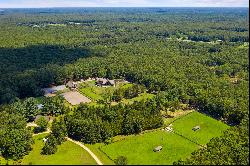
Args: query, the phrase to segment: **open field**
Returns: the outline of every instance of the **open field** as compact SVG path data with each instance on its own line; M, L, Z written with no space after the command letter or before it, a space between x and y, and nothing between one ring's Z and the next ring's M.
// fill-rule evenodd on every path
M171 164L179 159L184 159L189 156L190 156L192 152L200 147L198 144L204 145L204 144L208 143L211 138L216 137L221 135L221 133L229 127L225 124L212 118L192 110L184 111L182 110L183 114L177 113L177 116L168 121L172 123L175 132L170 133L165 131L160 130L150 131L137 135L122 136L118 136L114 137L114 142L108 145L100 144L88 145L89 148L94 151L94 153L103 160L104 164L110 164L111 160L109 158L113 160L120 156L126 156L128 160L128 164ZM160 152L153 152L153 148L160 145L164 147ZM196 125L200 125L201 129L195 132L191 129ZM185 137L179 136L181 135ZM177 132L178 134L174 133Z
M84 95L85 95L93 101L104 100L105 98L105 96L112 94L113 91L118 88L125 89L126 89L132 86L134 84L130 83L119 83L116 87L110 86L112 87L101 87L95 86L95 81L88 81L90 82L86 82L82 83L79 89L79 92ZM156 95L152 94L151 94L144 92L146 93L139 94L139 96L131 99L123 99L122 102L126 104L131 104L135 101L145 100L151 98L152 98ZM94 105L96 105L95 103Z
M196 110L192 109L190 110L184 110L186 111L182 110L177 110L174 112L168 111L168 115L173 116L171 117L162 119L164 120L164 124L167 126L177 119L181 117L194 111Z
M211 138L216 137L222 135L222 132L229 128L227 125L210 117L195 111L193 112L188 114L178 119L172 123L173 125L174 132L176 132L190 139L199 144L203 145L207 143L208 143ZM200 126L200 130L194 131L191 129L195 126Z
M22 163L26 165L31 164L36 165L34 164L49 165L68 165L66 164L75 165L96 165L96 163L94 159L84 150L79 146L69 141L64 142L63 144L58 146L58 150L55 154L51 155L41 155L41 150L44 144L42 138L43 138L47 135L46 134L43 134L35 136L34 135L35 143L33 146L33 150L28 155L23 158Z
M133 86L133 84L131 83L120 83L115 87L123 88L121 89L126 89Z
M102 162L104 165L115 165L114 161L111 160L106 154L102 152L99 148L105 145L104 143L98 143L94 144L83 144L90 149Z
M92 101L78 92L69 91L71 92L66 92L61 95L70 103L70 104L75 105L82 103L88 103Z
M135 97L131 99L123 99L122 102L126 104L131 104L136 101L138 101L150 99L154 97L156 95L152 94L150 94L145 92L141 94L140 93L138 97Z
M94 101L102 100L104 99L102 95L105 92L106 88L99 87L95 86L95 81L88 81L90 82L85 82L80 85L79 92L83 94L84 95L85 95ZM112 88L114 87L109 87Z
M164 131L154 131L150 132L140 135L136 135L114 143L101 147L102 150L113 159L115 159L121 155L126 156L128 160L128 164L171 164L175 161L181 158L183 159L189 156L194 150L199 147L195 144L173 133L168 133ZM163 149L159 152L153 152L154 148L159 145L163 145Z

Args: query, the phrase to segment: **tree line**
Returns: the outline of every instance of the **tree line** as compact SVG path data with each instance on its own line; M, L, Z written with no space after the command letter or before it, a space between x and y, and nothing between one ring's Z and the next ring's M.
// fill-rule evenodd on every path
M79 106L74 112L73 115L66 115L65 120L69 137L83 142L92 144L100 142L109 142L112 137L117 135L121 135L138 134L145 130L154 129L163 126L163 121L161 116L159 107L157 107L155 100L149 100L147 101L136 102L131 105L127 105L119 104L114 106L108 105L98 107L83 105Z
M78 9L71 14L64 14L61 10L52 15L47 13L13 10L0 15L0 59L0 95L1 113L5 118L0 122L3 127L0 138L12 140L16 139L15 135L20 134L24 136L18 141L23 150L8 151L16 145L1 144L0 148L3 156L17 158L21 157L30 150L29 132L24 128L24 122L30 120L38 114L49 115L56 115L67 114L68 110L61 106L60 100L44 102L44 109L36 109L36 103L32 98L24 101L18 101L28 97L35 97L43 95L41 89L53 83L59 85L70 79L76 80L91 77L124 78L134 83L145 86L149 93L157 93L156 107L178 107L178 103L186 103L202 111L235 127L231 129L220 138L211 141L206 148L193 154L191 161L187 163L195 163L201 160L211 163L215 160L212 156L220 154L221 149L228 149L228 151L223 151L225 156L230 156L227 163L245 163L248 151L245 147L249 147L249 138L246 133L247 125L243 119L249 116L249 73L248 50L249 46L244 43L249 41L248 36L249 26L247 22L248 16L247 9L198 9L137 9L133 11L129 9L114 9L108 12L104 9L100 11L92 9L82 11ZM77 139L84 140L79 131L86 132L86 142L99 142L118 134L127 134L136 133L150 127L154 128L162 122L158 115L144 113L138 104L125 109L121 106L107 106L95 109L83 106L79 108L79 116L87 119L78 119L77 115L67 116L67 126L68 134ZM91 20L87 25L50 26L35 28L25 25L32 22L38 24L46 22L65 23L70 20L85 22ZM125 93L117 91L112 99L120 101L120 97L135 96L137 92L136 88ZM206 41L223 40L219 43L189 42L185 41L169 40L169 38L190 39L194 41ZM18 122L8 126L9 122L6 118L20 118L21 126ZM104 113L106 110L109 115L99 115L90 111ZM224 157L215 159L223 164ZM84 19L81 13L88 13ZM93 128L93 134L86 131ZM15 125L19 126L20 130L15 130ZM12 134L5 138L5 133ZM21 13L16 16L13 12ZM112 130L111 136L107 131ZM90 115L92 119L88 118L86 114ZM74 118L79 120L80 126ZM27 145L23 138L27 138ZM26 23L21 26L17 23ZM109 108L114 112L108 112ZM3 105L8 102L9 106ZM155 121L150 122L150 118ZM72 129L76 126L77 130ZM151 125L147 126L146 122Z

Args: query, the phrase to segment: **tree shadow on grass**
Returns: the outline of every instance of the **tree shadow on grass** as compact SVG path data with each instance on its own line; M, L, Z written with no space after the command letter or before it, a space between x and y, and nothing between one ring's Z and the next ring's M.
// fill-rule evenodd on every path
M22 48L0 48L0 100L0 104L3 103L9 102L17 97L19 98L23 98L31 96L41 96L43 92L41 92L41 88L47 86L51 83L55 82L57 75L61 74L61 66L67 64L72 63L80 58L86 58L92 56L105 56L106 52L102 50L95 50L86 48L76 47L70 47L59 45L35 45ZM63 80L59 81L56 82L63 83ZM59 78L63 79L63 75Z
M91 56L102 56L104 55L100 52L92 50L85 48L68 48L64 46L58 45L34 45L30 46L21 48L0 48L0 74L3 73L18 72L31 69L35 69L40 68L48 64L53 64L62 65L73 62L80 58L85 58Z

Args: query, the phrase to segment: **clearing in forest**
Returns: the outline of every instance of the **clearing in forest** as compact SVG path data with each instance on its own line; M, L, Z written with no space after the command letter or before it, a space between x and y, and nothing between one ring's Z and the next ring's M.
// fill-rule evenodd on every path
M44 145L43 138L48 134L42 134L33 137L35 141L35 143L33 146L33 150L27 155L23 158L22 163L26 165L30 164L35 165L96 165L96 163L94 159L89 155L89 153L79 146L69 141L67 141L58 146L58 149L56 153L51 155L41 155L41 150Z
M96 81L90 81L82 83L81 83L78 89L79 92L84 95L91 99L93 102L97 102L101 100L105 100L103 101L109 100L113 93L116 89L121 89L125 90L128 88L132 87L134 85L131 83L120 83L115 86L110 86L104 87L96 86ZM136 101L139 101L149 99L154 97L156 95L145 92L138 95L139 96L129 99L127 99L123 98L121 102L125 104L131 104ZM113 102L113 105L118 104L117 102ZM94 104L92 103L91 103L92 105Z
M172 123L173 125L174 132L183 136L199 144L204 145L209 142L209 140L215 137L222 135L223 131L224 131L229 128L229 126L220 121L219 121L201 113L194 111L178 119ZM200 126L200 130L194 131L191 129L196 126Z
M97 86L95 85L96 81L89 81L87 82L81 83L79 87L79 89L78 89L81 94L85 95L93 101L104 100L105 96L105 92L107 92L107 94L109 90L112 91L113 91L114 87L110 86L112 87L105 87L107 88Z
M70 104L75 105L82 103L88 103L92 101L78 92L76 91L69 91L71 92L66 92L62 94L61 94Z
M175 161L181 158L184 159L190 155L194 150L198 148L198 145L187 140L178 135L164 131L158 131L160 130L156 131L148 132L143 134L125 137L126 138L117 142L101 147L101 150L105 152L110 158L114 160L119 156L126 156L128 160L128 164L140 164L140 165L144 164L148 165L149 164L156 165L167 164L171 164ZM162 150L159 152L154 152L153 149L158 146L163 146Z
M99 153L102 157L105 153L113 160L120 156L125 156L128 160L128 164L173 164L173 162L180 159L184 159L191 155L192 152L201 147L198 145L203 145L207 143L214 137L220 136L229 126L223 123L205 115L195 111L189 111L189 113L183 115L176 119L172 122L173 132L168 132L164 130L157 130L143 133L138 135L121 136L113 137L118 141L107 145L102 144L98 144L99 149ZM153 149L158 146L162 146L162 150L158 152L153 152ZM200 129L195 131L191 130L196 126L200 126ZM96 148L97 145L90 145L90 148ZM122 139L116 139L120 137Z
M147 99L151 99L156 96L153 94L147 93L145 92L140 94L139 93L138 97L135 97L131 99L123 99L122 102L123 103L127 104L131 104L136 101L147 100Z

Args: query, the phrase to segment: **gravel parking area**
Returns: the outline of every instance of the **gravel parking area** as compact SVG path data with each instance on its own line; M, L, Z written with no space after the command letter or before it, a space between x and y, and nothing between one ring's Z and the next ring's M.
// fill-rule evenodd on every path
M78 92L74 91L76 92L70 91L72 92L66 92L61 95L70 103L70 104L75 105L82 103L88 103L92 101Z

